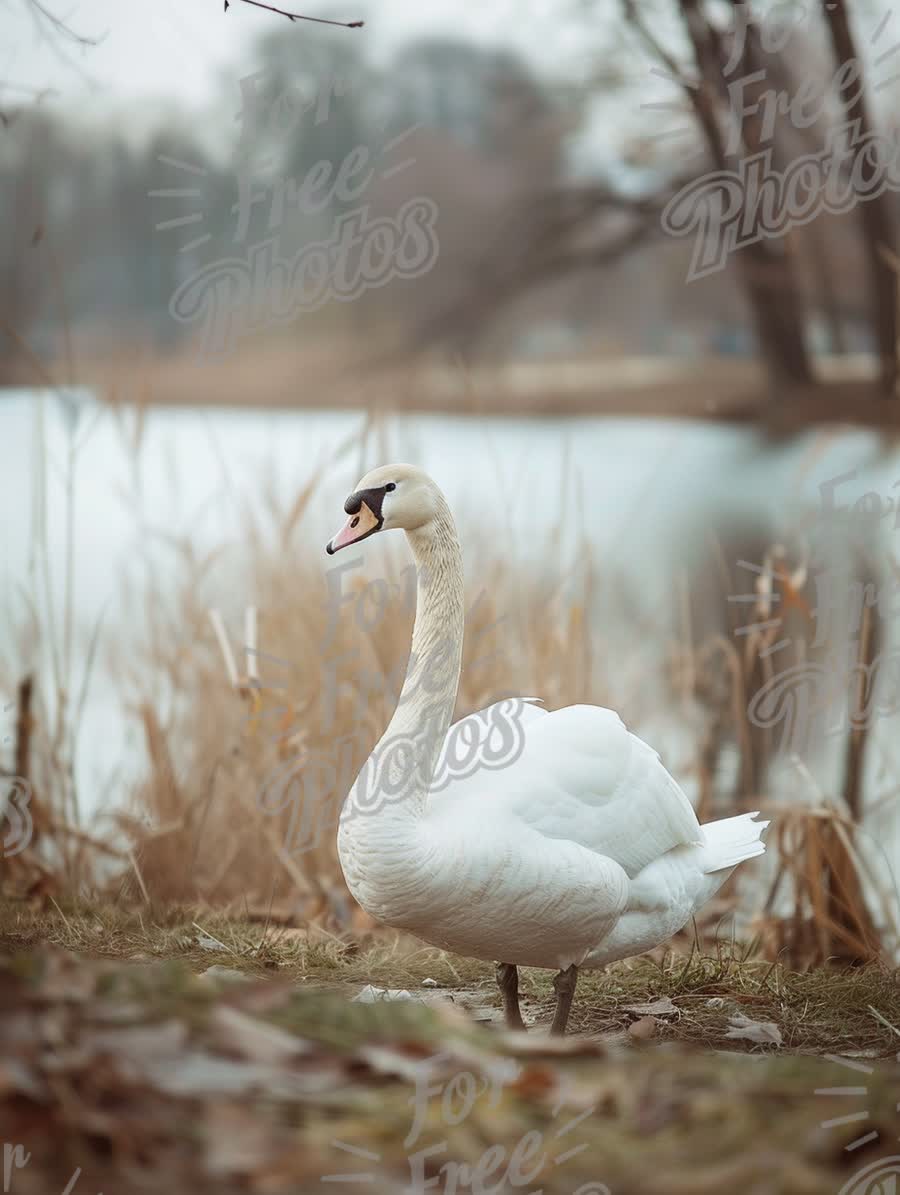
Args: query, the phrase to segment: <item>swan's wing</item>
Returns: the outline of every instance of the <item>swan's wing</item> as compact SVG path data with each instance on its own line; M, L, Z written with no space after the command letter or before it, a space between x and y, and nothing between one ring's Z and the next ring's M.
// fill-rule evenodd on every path
M652 862L630 881L626 908L606 938L599 941L584 964L591 968L646 951L671 938L717 892L739 864L765 852L762 835L770 822L757 822L758 813L746 813L702 825L702 844L681 845Z
M538 703L539 698L507 697L461 719L449 728L439 755L429 793L434 797L446 792L455 782L480 772L482 776L504 769L517 760L525 745L525 727L549 716Z
M505 765L489 772L480 768L449 779L439 801L429 803L429 813L444 818L489 818L496 827L511 817L548 838L572 841L617 861L630 877L677 845L703 842L703 834L689 800L663 766L656 752L628 731L614 711L580 704L527 719L521 724L523 741L517 755Z

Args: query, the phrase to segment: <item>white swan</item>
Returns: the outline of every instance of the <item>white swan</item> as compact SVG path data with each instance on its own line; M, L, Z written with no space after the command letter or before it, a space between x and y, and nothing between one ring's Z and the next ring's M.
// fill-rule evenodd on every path
M646 951L670 938L720 887L737 864L764 852L761 831L769 824L748 813L700 826L689 801L650 747L629 732L612 710L582 704L548 713L525 699L503 701L449 728L458 688L464 625L463 563L453 519L443 494L423 471L402 463L369 472L344 504L350 519L326 547L330 555L383 529L404 529L418 568L417 608L407 675L397 709L345 802L338 831L339 858L350 892L372 917L462 955L495 961L508 1025L522 1029L516 965L555 968L556 1011L551 1032L564 1033L579 968L592 968ZM460 775L460 750L478 751L482 766Z

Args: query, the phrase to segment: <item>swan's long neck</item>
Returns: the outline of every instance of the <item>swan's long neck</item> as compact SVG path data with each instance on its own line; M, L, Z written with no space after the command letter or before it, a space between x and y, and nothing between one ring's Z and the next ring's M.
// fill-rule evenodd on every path
M418 743L419 768L411 772L411 782L401 799L418 812L424 808L425 798L455 707L461 664L464 629L464 602L461 552L451 514L443 501L437 517L425 530L407 534L417 568L417 605L407 674L395 713L376 750L389 753L393 745L408 738Z
M365 838L368 842L397 843L396 835L413 826L425 809L427 794L454 709L460 673L464 627L464 590L461 550L450 510L441 496L436 515L423 529L407 533L417 570L417 607L407 674L395 713L358 779L347 805L356 804L351 832L354 839Z

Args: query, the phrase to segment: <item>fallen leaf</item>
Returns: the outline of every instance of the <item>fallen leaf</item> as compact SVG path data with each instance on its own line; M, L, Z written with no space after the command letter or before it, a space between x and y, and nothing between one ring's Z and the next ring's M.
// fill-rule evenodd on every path
M730 1039L742 1039L761 1044L781 1046L782 1042L782 1036L778 1026L770 1022L756 1022L742 1014L737 1014L730 1019L729 1023L731 1027L725 1036Z
M9 1058L0 1062L0 1096L5 1097L9 1095L25 1095L35 1100L41 1100L46 1098L47 1090L44 1079L36 1074L31 1067L26 1066L24 1062L13 1058Z
M251 1017L236 1009L226 1006L219 1006L212 1013L210 1021L218 1045L231 1050L252 1061L276 1065L312 1051L311 1043L284 1030Z
M624 1006L626 1011L642 1016L654 1016L673 1015L681 1012L669 997L663 997L654 1001Z
M206 1107L206 1130L205 1137L207 1145L206 1161L210 1173L219 1179L239 1175L251 1175L265 1167L273 1152L273 1131L271 1127L253 1119L247 1115L246 1110L232 1104L212 1103Z
M448 1059L443 1056L415 1057L398 1049L387 1046L369 1045L359 1048L358 1057L367 1063L377 1074L398 1076L410 1082L416 1082L431 1074L432 1070L437 1062L446 1063Z
M226 951L226 947L216 939L204 934L198 934L195 939L195 944L203 950L221 952Z
M119 1003L108 1001L94 1003L91 1007L91 1020L96 1023L133 1023L141 1017L142 1010L139 1004L126 1001Z
M294 988L292 984L283 980L271 980L253 979L249 975L247 983L229 982L222 994L223 999L228 1005L251 1015L270 1013L285 1007L290 1001Z
M279 1073L269 1066L221 1058L198 1050L176 1061L159 1059L146 1068L145 1077L159 1090L169 1095L195 1097L203 1096L216 1097L245 1094L267 1088L271 1091L272 1081Z
M644 1016L631 1024L628 1028L628 1034L632 1039L641 1040L645 1040L655 1036L657 1028L657 1022L653 1016Z
M530 1033L518 1031L507 1031L503 1036L504 1043L517 1055L544 1056L578 1055L585 1056L593 1054L604 1055L607 1051L604 1043L594 1038L585 1037L573 1032L567 1033L565 1037L550 1036L545 1032Z
M556 1068L528 1065L512 1084L512 1088L520 1095L526 1098L543 1096L559 1087L559 1076Z
M489 1006L477 1007L468 1006L468 1011L473 1020L479 1023L490 1023L495 1022L502 1023L504 1018L502 1011Z
M245 981L249 978L245 973L235 969L216 964L211 966L201 973L199 978L217 982L224 982Z
M139 1064L179 1056L187 1040L187 1030L183 1024L174 1020L151 1025L141 1025L120 1029L108 1029L91 1031L84 1035L84 1044L97 1053L109 1054L116 1058Z
M375 1003L381 1001L418 1000L407 989L382 989L369 984L364 987L357 995L353 997L351 1002L368 1003Z
M79 966L73 956L55 950L46 952L42 959L42 966L35 994L38 1000L44 1003L52 1003L56 1001L73 1002L83 1002L91 998L95 992L97 973Z

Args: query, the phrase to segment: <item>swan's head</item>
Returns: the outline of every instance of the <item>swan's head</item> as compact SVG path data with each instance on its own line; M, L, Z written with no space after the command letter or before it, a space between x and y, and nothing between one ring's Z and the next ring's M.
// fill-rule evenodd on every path
M362 478L344 504L344 509L349 517L345 525L326 546L327 554L333 554L342 548L361 541L379 531L397 528L407 531L414 531L423 527L433 519L438 507L441 492L422 470L406 463L380 467L368 473Z

